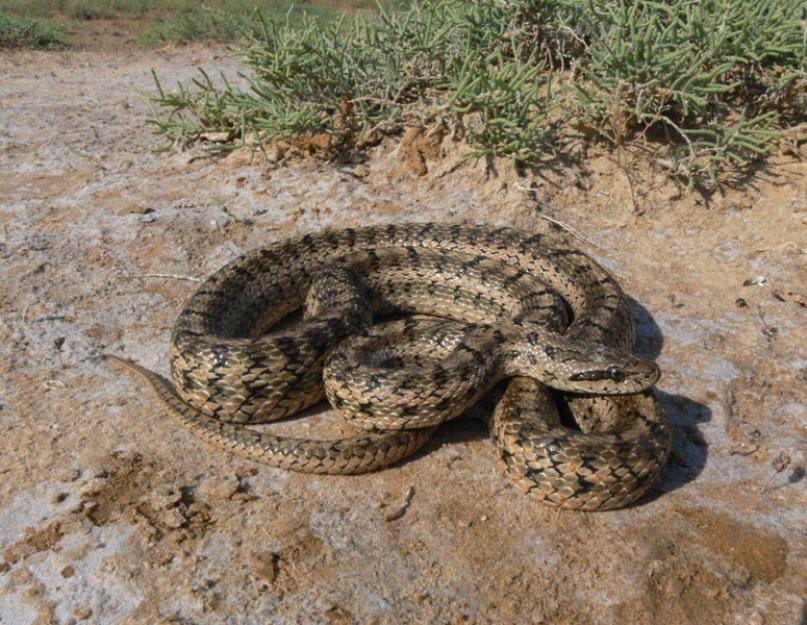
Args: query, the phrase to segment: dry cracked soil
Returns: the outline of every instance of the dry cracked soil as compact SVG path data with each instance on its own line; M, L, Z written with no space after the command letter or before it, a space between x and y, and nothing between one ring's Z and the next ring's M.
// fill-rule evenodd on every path
M466 161L447 143L389 140L358 165L301 160L272 164L252 163L241 153L213 160L197 150L156 153L160 143L142 123L149 112L138 91L151 89L151 68L168 84L192 76L197 66L234 73L238 62L214 47L191 47L165 51L99 50L0 53L0 623L7 625L76 624L375 624L428 623L794 625L807 622L807 491L804 478L807 455L807 163L781 156L757 172L742 189L706 195L681 188L657 172L620 168L614 155L594 153L520 177L505 166ZM423 452L391 468L359 477L293 475L207 447L164 415L157 400L137 381L110 371L98 355L113 351L165 374L171 323L198 280L249 248L323 227L416 220L491 223L554 233L591 254L616 275L635 302L639 352L656 358L664 373L658 389L675 428L672 457L653 492L627 510L586 514L543 508L505 483L484 426L473 419L444 424ZM324 408L303 420L273 427L279 432L341 432L344 426Z

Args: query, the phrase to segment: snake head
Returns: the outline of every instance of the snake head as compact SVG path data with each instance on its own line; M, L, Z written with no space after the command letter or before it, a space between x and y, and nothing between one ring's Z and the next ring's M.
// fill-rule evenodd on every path
M575 392L603 394L626 394L639 392L653 385L660 376L660 370L655 363L632 354L622 352L603 347L591 351L577 363L574 363L566 379L567 387L562 389ZM558 389L565 382L561 382L551 385Z

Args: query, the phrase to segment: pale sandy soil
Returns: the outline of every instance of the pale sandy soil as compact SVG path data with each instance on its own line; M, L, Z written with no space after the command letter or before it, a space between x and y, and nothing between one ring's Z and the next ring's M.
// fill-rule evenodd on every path
M591 155L582 166L563 165L542 177L520 178L503 168L499 177L450 153L419 178L402 163L394 142L381 146L362 168L311 162L265 168L236 157L217 161L195 158L199 153L152 153L159 143L142 124L148 110L135 91L149 88L152 67L169 83L192 74L196 65L233 72L236 64L217 50L190 48L172 52L100 51L0 54L0 555L0 623L7 625L87 623L302 624L494 623L601 624L790 624L807 623L807 481L803 479L807 454L807 166L784 158L741 191L704 198L645 171L635 191L643 214L637 216L624 174L607 155ZM292 234L339 226L411 220L490 222L541 231L551 227L545 216L567 223L587 240L569 238L614 271L637 304L640 352L656 357L664 372L659 388L676 428L673 457L652 494L627 510L595 514L567 513L543 508L505 484L483 425L469 419L444 426L423 453L397 466L365 477L323 477L284 473L206 447L163 415L156 400L139 383L112 373L97 356L111 350L164 373L171 322L195 283L147 274L203 277L243 251ZM299 421L277 429L313 432L320 427ZM398 513L411 487L411 503Z

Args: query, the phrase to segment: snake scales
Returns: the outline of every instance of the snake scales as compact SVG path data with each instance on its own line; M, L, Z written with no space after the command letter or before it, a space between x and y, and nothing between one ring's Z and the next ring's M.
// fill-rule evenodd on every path
M409 224L328 231L274 244L241 256L210 276L186 303L173 328L170 355L173 383L133 363L108 355L110 362L137 372L151 384L171 415L208 442L277 467L312 473L348 474L369 471L394 463L424 445L438 423L458 415L501 380L509 380L489 423L499 458L510 479L543 503L567 508L607 509L625 506L650 488L671 448L669 426L652 388L659 375L655 365L631 354L633 335L629 302L610 275L581 251L561 247L544 235L529 236L512 229L470 225ZM342 440L311 440L277 436L243 427L292 415L322 400L324 392L334 406L367 432ZM277 324L302 307L303 321L280 330ZM413 316L372 325L372 320L395 312ZM557 403L579 424L579 431L564 424Z

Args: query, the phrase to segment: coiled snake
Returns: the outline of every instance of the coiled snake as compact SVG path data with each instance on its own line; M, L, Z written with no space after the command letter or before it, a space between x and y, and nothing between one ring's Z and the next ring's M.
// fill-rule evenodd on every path
M509 381L489 421L495 447L509 478L542 502L567 508L608 509L626 505L648 490L666 461L671 443L667 419L651 387L659 377L656 365L631 354L633 335L629 303L614 279L582 251L560 247L545 235L527 235L512 229L472 225L408 224L328 231L278 243L242 255L209 277L186 303L173 328L170 351L172 382L135 364L110 355L109 361L135 371L149 381L171 415L208 442L274 466L310 473L350 474L371 471L395 462L423 446L438 423L457 416L503 378ZM288 417L322 400L324 392L333 406L368 431L352 438L325 441L279 437L243 426ZM271 331L278 323L302 306L303 320L289 328ZM373 320L388 314L414 315L372 325ZM580 430L564 425L561 411L574 418Z

